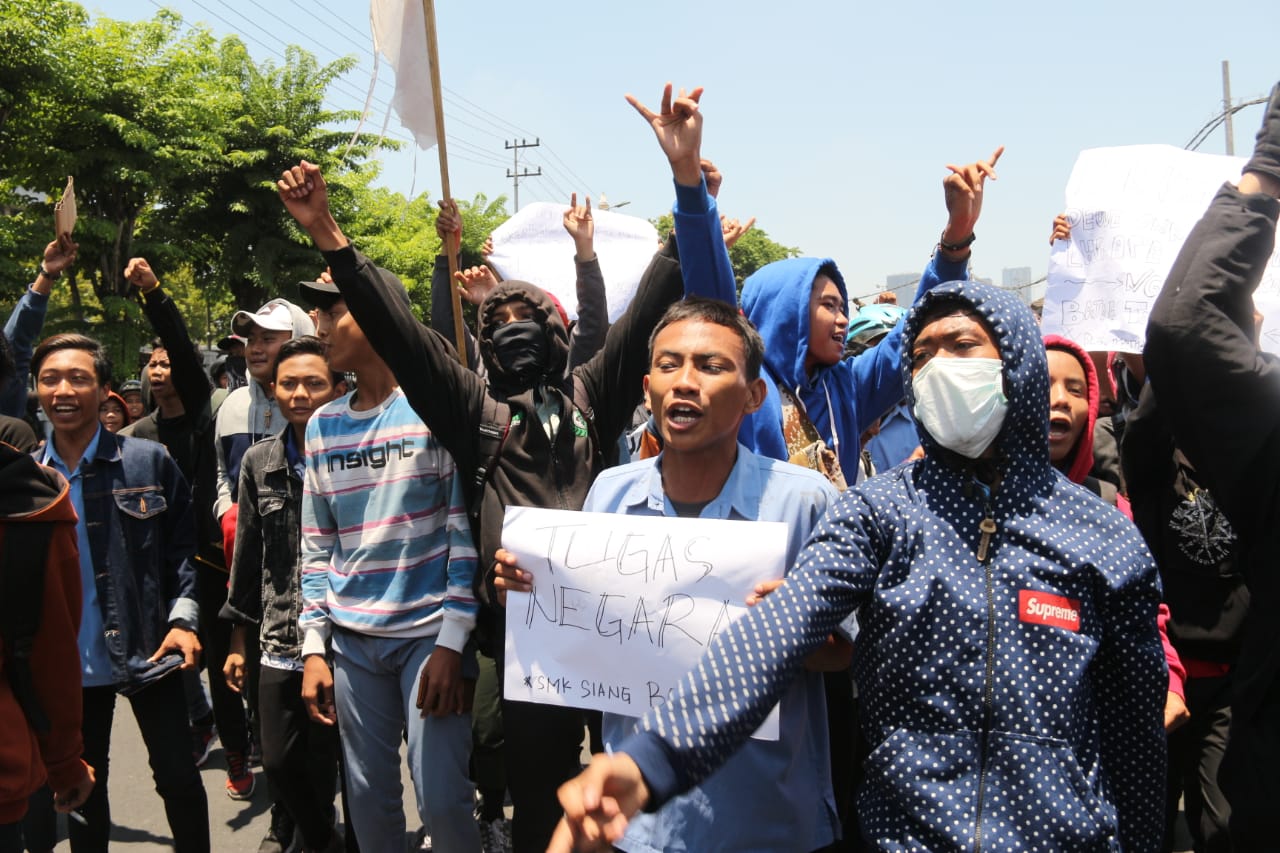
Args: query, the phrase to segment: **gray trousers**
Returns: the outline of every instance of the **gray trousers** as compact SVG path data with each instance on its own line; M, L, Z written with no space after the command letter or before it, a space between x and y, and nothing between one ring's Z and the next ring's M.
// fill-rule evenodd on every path
M403 810L399 752L403 734L407 736L409 770L416 790L419 815L438 853L479 853L481 846L478 828L473 816L474 789L467 772L471 746L471 719L469 714L422 718L415 705L420 674L435 645L435 638L381 638L335 629L332 638L336 705L346 769L351 817L361 848L372 851L403 850L406 828Z

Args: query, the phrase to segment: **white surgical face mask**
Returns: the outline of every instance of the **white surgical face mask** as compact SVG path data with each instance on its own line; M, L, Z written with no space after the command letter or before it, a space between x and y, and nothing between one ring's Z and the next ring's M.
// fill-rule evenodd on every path
M977 459L998 435L1009 407L1003 391L1002 362L998 359L980 358L933 357L912 379L915 418L939 444L968 458Z

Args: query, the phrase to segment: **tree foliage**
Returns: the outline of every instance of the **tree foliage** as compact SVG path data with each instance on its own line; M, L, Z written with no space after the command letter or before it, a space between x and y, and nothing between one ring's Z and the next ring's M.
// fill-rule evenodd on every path
M189 26L169 10L141 22L93 18L70 0L7 0L0 8L0 213L0 275L7 282L31 281L42 248L52 236L52 205L68 175L76 176L79 259L52 299L47 331L76 327L101 337L119 359L149 335L122 272L130 256L147 255L188 314L192 326L214 338L237 307L253 308L317 272L318 256L279 203L273 184L281 171L303 159L318 163L334 181L333 207L343 221L369 191L366 180L354 178L380 140L349 146L350 132L338 128L356 115L324 108L325 89L355 64L352 57L323 65L301 48L287 48L283 63L255 63L238 38L216 39L204 26ZM11 305L20 294L5 292L0 301Z

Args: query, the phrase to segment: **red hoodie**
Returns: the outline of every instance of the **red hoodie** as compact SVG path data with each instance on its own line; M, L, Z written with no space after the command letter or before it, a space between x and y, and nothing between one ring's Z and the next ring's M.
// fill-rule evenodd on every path
M40 521L55 522L47 552L41 616L30 663L41 708L51 725L48 735L37 736L29 727L23 711L12 692L4 662L3 642L0 638L0 772L0 824L18 822L27 811L27 798L47 781L55 792L72 787L84 778L81 729L81 669L77 643L82 610L80 568L75 513L67 483L61 476L6 444L0 443L0 548L9 525Z
M1074 483L1083 484L1093 467L1093 435L1098 412L1100 395L1098 377L1091 358L1079 344L1062 336L1052 334L1043 336L1046 350L1057 350L1069 353L1080 363L1086 379L1088 410L1086 424L1076 444L1066 458L1064 473ZM1185 697L1184 689L1185 669L1168 638L1166 626L1170 614L1167 605L1161 601L1159 606L1158 619L1159 631L1169 668L1170 680L1169 691ZM1127 499L1117 494L1116 507L1132 521L1132 513Z

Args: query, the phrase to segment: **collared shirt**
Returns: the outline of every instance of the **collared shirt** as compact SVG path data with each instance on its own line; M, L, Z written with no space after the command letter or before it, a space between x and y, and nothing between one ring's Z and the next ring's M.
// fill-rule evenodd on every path
M633 816L617 849L639 853L662 851L746 850L753 849L812 851L833 842L839 829L831 784L825 700L821 674L807 672L796 680L782 700L779 741L750 740L720 771L689 792L667 803L656 813ZM787 564L789 568L809 533L838 493L824 477L806 468L762 457L739 445L737 461L719 495L702 509L701 518L780 521L788 523ZM653 516L676 516L675 508L662 489L661 456L606 470L596 479L583 510ZM636 719L605 713L603 734L606 744L615 748L635 727Z
M920 441L915 423L905 401L901 401L880 418L879 433L867 443L866 450L870 453L877 472L884 472L906 461L919 445Z
M82 686L104 686L114 684L110 658L104 638L104 622L100 607L93 563L88 536L83 497L83 475L86 464L94 458L98 449L101 426L82 453L75 472L69 470L57 451L53 437L46 442L43 463L61 473L68 481L71 500L77 515L76 525L82 588L82 615L78 641L83 675Z

